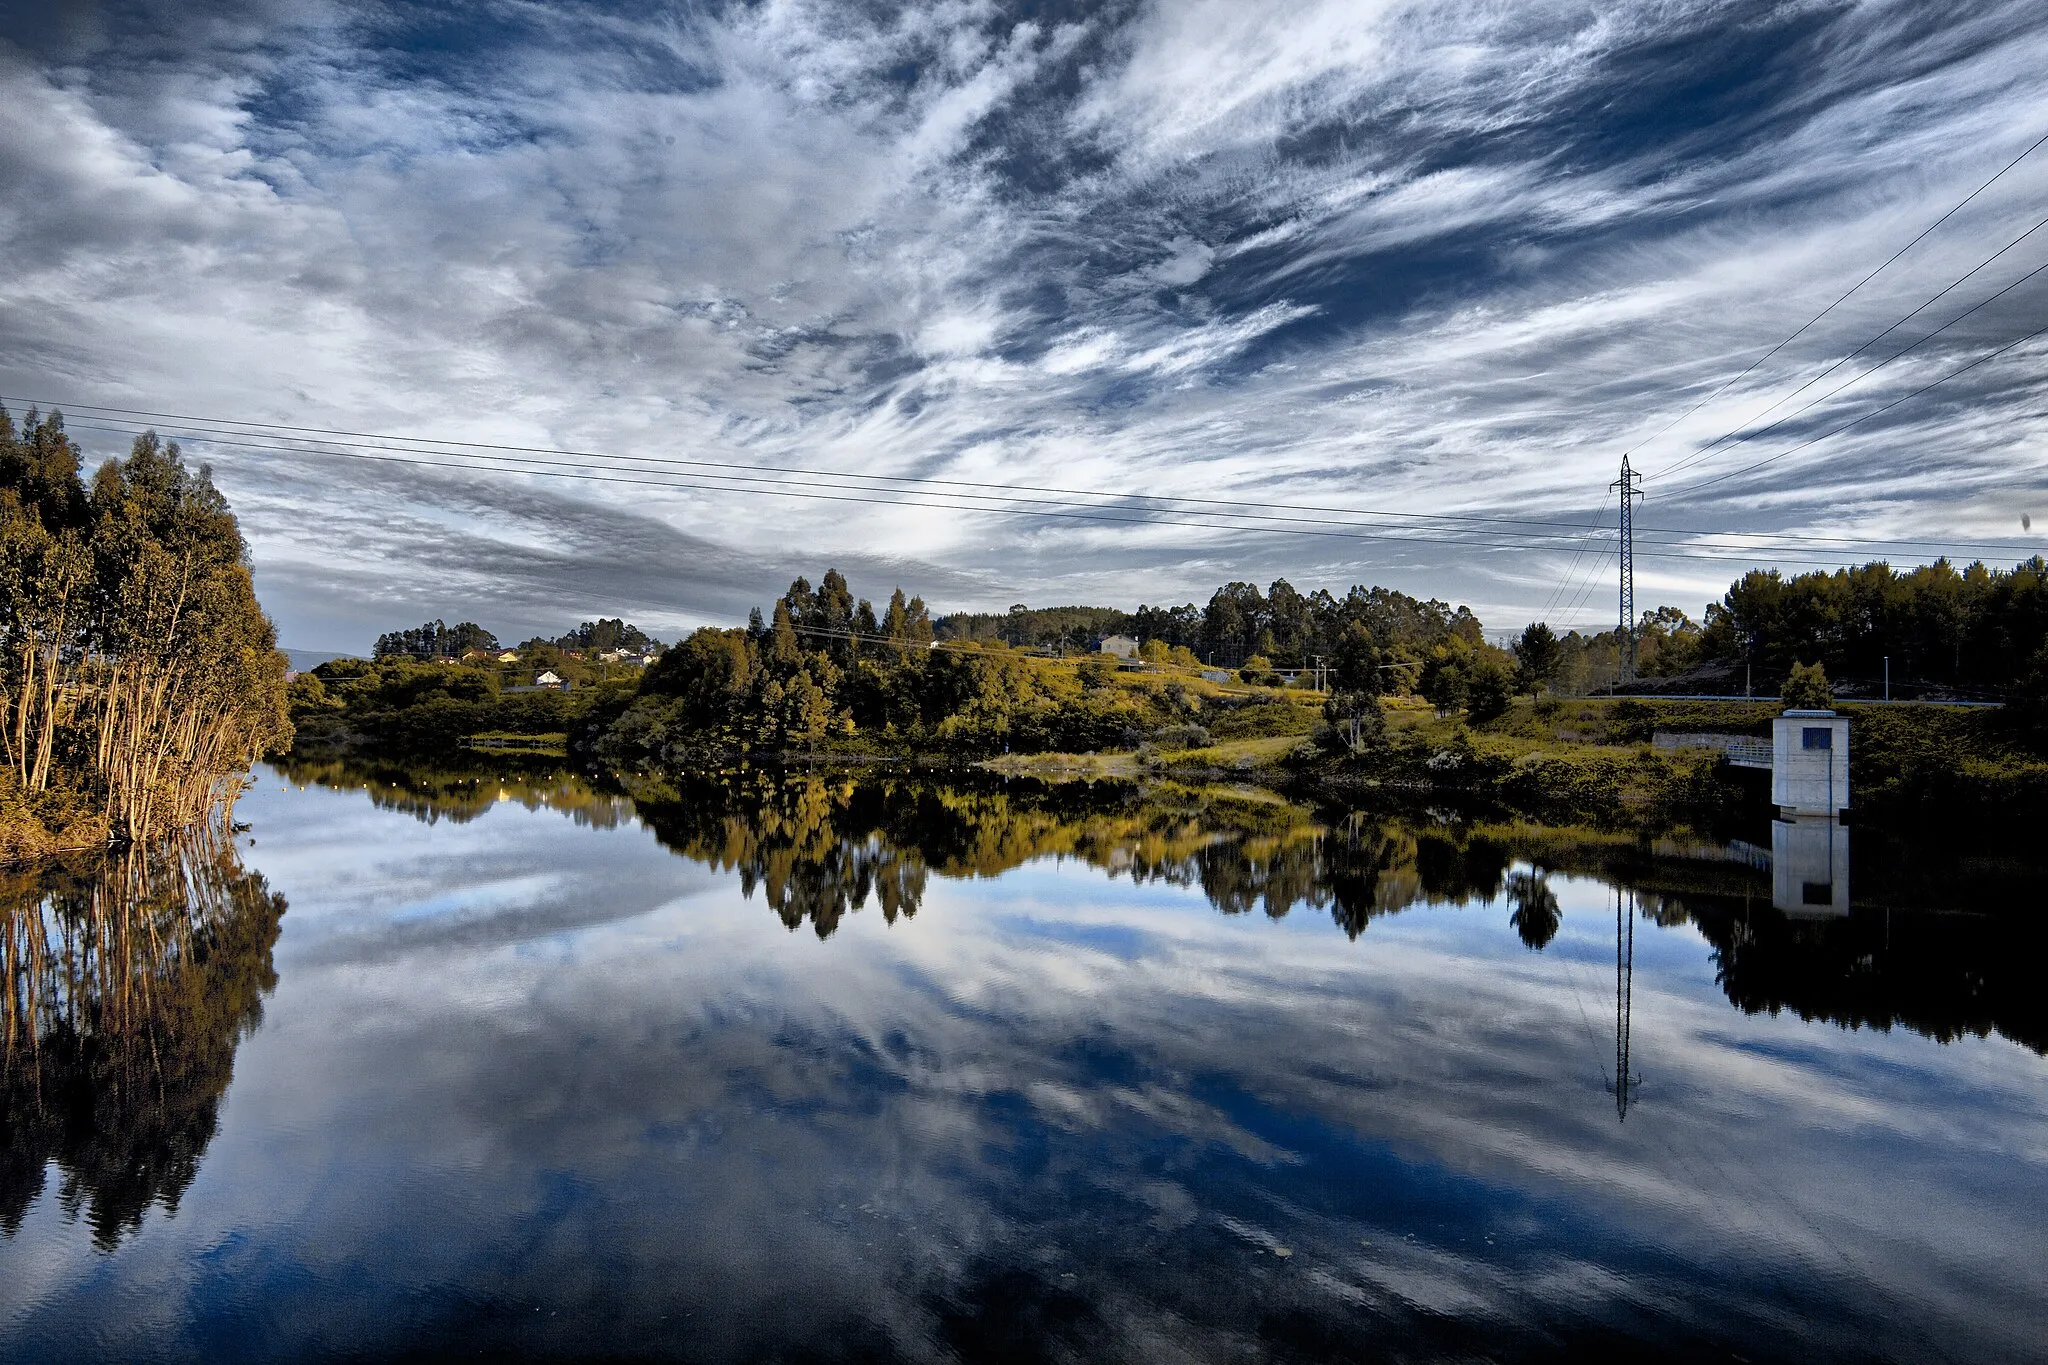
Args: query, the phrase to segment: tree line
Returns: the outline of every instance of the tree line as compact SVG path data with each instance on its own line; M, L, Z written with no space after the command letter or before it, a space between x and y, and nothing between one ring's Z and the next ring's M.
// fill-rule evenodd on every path
M811 749L823 740L863 735L880 746L926 746L973 754L1019 749L1112 747L1127 736L1143 736L1164 722L1164 709L1112 685L1113 671L1104 663L1080 670L1040 668L1006 651L940 648L931 614L922 600L895 589L882 611L852 593L843 575L829 569L816 587L798 577L766 616L756 608L746 628L701 628L662 655L642 677L639 694L606 735L603 751L622 760L654 757L675 760L694 753Z
M2037 556L2005 570L1978 562L1959 569L1946 559L1900 571L1882 562L1785 578L1775 571L1751 571L1733 584L1720 603L1709 607L1698 637L1699 658L1739 660L1778 672L1800 662L1822 664L1833 678L1877 679L1889 658L1893 678L1989 689L2009 688L2043 666L2048 634L2048 562Z
M1468 608L1433 599L1424 601L1385 587L1357 585L1340 597L1323 588L1303 594L1282 577L1263 592L1254 584L1234 581L1216 590L1205 607L1191 602L1177 607L1141 605L1135 611L1083 606L1033 609L1018 603L1006 613L955 613L937 622L941 639L999 640L1012 645L1057 645L1074 650L1092 650L1100 638L1117 633L1188 649L1206 663L1235 670L1257 656L1278 670L1311 667L1318 656L1332 656L1352 626L1362 626L1373 638L1376 648L1391 658L1419 661L1432 649L1454 639L1474 648L1484 643L1481 624Z
M1619 628L1558 634L1545 622L1508 656L1486 645L1480 622L1469 609L1380 587L1354 586L1341 596L1322 589L1302 594L1283 577L1265 589L1237 581L1219 588L1204 606L1113 608L1078 606L948 615L937 621L939 637L1086 650L1111 633L1188 649L1207 663L1236 669L1255 659L1274 669L1297 669L1334 658L1353 624L1366 628L1387 669L1414 665L1398 682L1442 705L1496 707L1514 690L1546 686L1582 695L1615 686L1630 643L1640 678L1673 678L1703 670L1705 683L1730 687L1747 667L1755 686L1775 689L1797 664L1820 665L1833 680L1853 680L1869 692L1889 670L1895 688L1938 687L2002 695L2048 677L2048 563L2038 556L2006 568L1942 561L1900 569L1883 562L1787 576L1776 570L1750 570L1697 620L1668 604L1643 612L1631 642Z
M497 635L475 622L461 622L451 627L438 618L413 628L379 634L372 653L375 658L459 659L473 652L499 653L501 647ZM518 647L523 652L545 649L597 653L621 650L642 655L660 650L662 642L634 625L616 617L582 622L577 627L555 638L534 636Z
M1741 689L1746 679L1761 691L1776 690L1798 665L1819 666L1832 680L1849 682L1864 696L1878 692L1888 674L1895 693L1941 689L2017 700L2048 691L2048 563L2038 556L2005 569L1974 563L1960 568L1946 559L1901 570L1883 562L1787 577L1775 570L1747 571L1697 621L1668 605L1642 613L1635 632L1638 677L1654 679L1694 676L1702 690ZM1569 632L1542 656L1541 680L1567 692L1588 693L1615 686L1627 640L1618 627L1598 632Z
M81 476L81 451L64 432L61 414L29 412L21 427L0 407L0 756L0 855L12 857L121 839L139 842L226 812L256 757L289 743L284 658L254 593L245 543L232 513L205 469L186 469L177 446L149 432L135 439L129 457L103 464L88 485Z

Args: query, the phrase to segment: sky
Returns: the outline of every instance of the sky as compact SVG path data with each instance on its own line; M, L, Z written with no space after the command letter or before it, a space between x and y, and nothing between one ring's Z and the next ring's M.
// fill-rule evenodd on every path
M1624 452L1641 472L1636 599L1698 612L1746 567L2028 557L2048 532L2047 235L2048 135L2048 10L2034 3L1368 0L666 4L0 3L0 395L13 411L55 404L94 460L153 424L209 465L243 521L262 598L290 646L362 651L377 632L429 618L476 619L509 639L614 614L663 634L738 620L797 576L838 566L863 596L901 585L943 609L1203 601L1220 583L1377 584L1472 605L1491 629L1612 622L1616 474Z

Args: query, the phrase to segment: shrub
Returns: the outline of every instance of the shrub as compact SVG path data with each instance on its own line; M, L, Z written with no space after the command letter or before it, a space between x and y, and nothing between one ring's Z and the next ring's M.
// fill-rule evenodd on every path
M1163 726L1153 732L1152 739L1162 749L1188 749L1206 747L1210 742L1210 732L1200 724L1186 723Z

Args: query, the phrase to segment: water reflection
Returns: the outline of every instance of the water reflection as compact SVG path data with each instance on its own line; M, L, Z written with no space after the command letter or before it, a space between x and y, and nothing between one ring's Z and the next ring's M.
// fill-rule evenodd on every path
M1563 920L1558 899L1545 873L1534 869L1517 871L1509 875L1506 885L1507 897L1511 910L1509 921L1526 947L1540 952L1555 938Z
M1543 951L1563 924L1550 876L1593 877L1631 901L1615 935L1624 959L1637 913L1667 927L1691 923L1713 944L1718 977L1732 1005L1861 1027L1904 1027L1940 1039L1997 1032L2048 1052L2048 1031L2030 967L2048 946L2039 917L2011 912L2011 903L2037 895L2038 870L2024 861L1956 863L1948 853L1894 838L1865 849L1877 895L1851 910L1848 829L1834 820L1773 821L1769 844L1715 843L1678 830L1659 838L1429 812L1314 811L1252 789L1099 783L1052 784L969 775L857 774L745 769L676 778L596 778L544 760L524 767L455 772L329 763L284 768L292 781L366 790L377 804L427 822L472 819L502 800L562 812L580 824L608 828L637 818L671 851L715 870L732 872L793 931L807 926L822 940L872 900L887 923L916 915L934 879L995 878L1037 859L1075 860L1132 883L1196 887L1222 914L1322 912L1355 941L1375 919L1414 907L1505 903L1509 924L1529 949ZM1618 997L1629 984L1625 961L1617 970Z
M1779 911L1798 917L1838 917L1850 914L1849 829L1833 816L1805 816L1772 820L1772 850L1773 904Z
M177 1214L101 1253L44 1198L0 1254L0 1356L52 1360L489 1356L642 1359L1554 1359L1695 1350L1700 1358L1866 1360L1878 1341L1902 1358L2022 1358L2048 1319L2038 1284L2042 1059L1999 1042L1929 1043L1993 1030L2040 1039L2025 972L2041 956L2022 915L1989 913L2018 875L1949 879L1939 914L1908 908L1936 879L1868 873L1906 866L1859 828L1858 902L1847 917L1797 920L1774 909L1768 826L1748 850L1674 831L1655 839L1413 810L1311 810L1253 791L739 772L678 784L597 778L545 765L463 773L297 772L328 791L261 785L248 804L266 870L294 901L266 1026L237 1052L235 1092Z
M237 1045L262 1018L262 999L276 984L271 957L285 903L239 862L228 838L202 830L168 848L124 853L0 877L0 960L4 960L5 1037L0 1059L0 1228L11 1237L44 1187L46 1168L54 1162L62 1176L59 1202L69 1217L83 1217L102 1250L139 1228L152 1204L174 1211L215 1131L218 1106L232 1074Z
M1632 1069L1632 1028L1633 1024L1635 899L1633 893L1620 886L1614 889L1615 917L1615 1066L1607 1088L1614 1095L1618 1120L1625 1121L1633 1094L1641 1085L1641 1077Z

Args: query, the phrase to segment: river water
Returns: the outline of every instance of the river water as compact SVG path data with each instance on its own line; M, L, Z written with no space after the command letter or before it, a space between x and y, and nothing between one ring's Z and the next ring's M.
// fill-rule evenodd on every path
M2048 1337L2048 1043L2036 872L1991 858L1922 867L1870 834L1840 895L1808 867L1785 910L1786 858L1817 856L1844 879L1857 836L1632 839L1419 812L1310 812L1256 793L740 774L619 794L566 775L400 774L333 767L262 773L233 844L9 885L10 1036L0 1191L0 1358L33 1361L497 1357L737 1360L1523 1360L1650 1352L1754 1360L2041 1360Z

